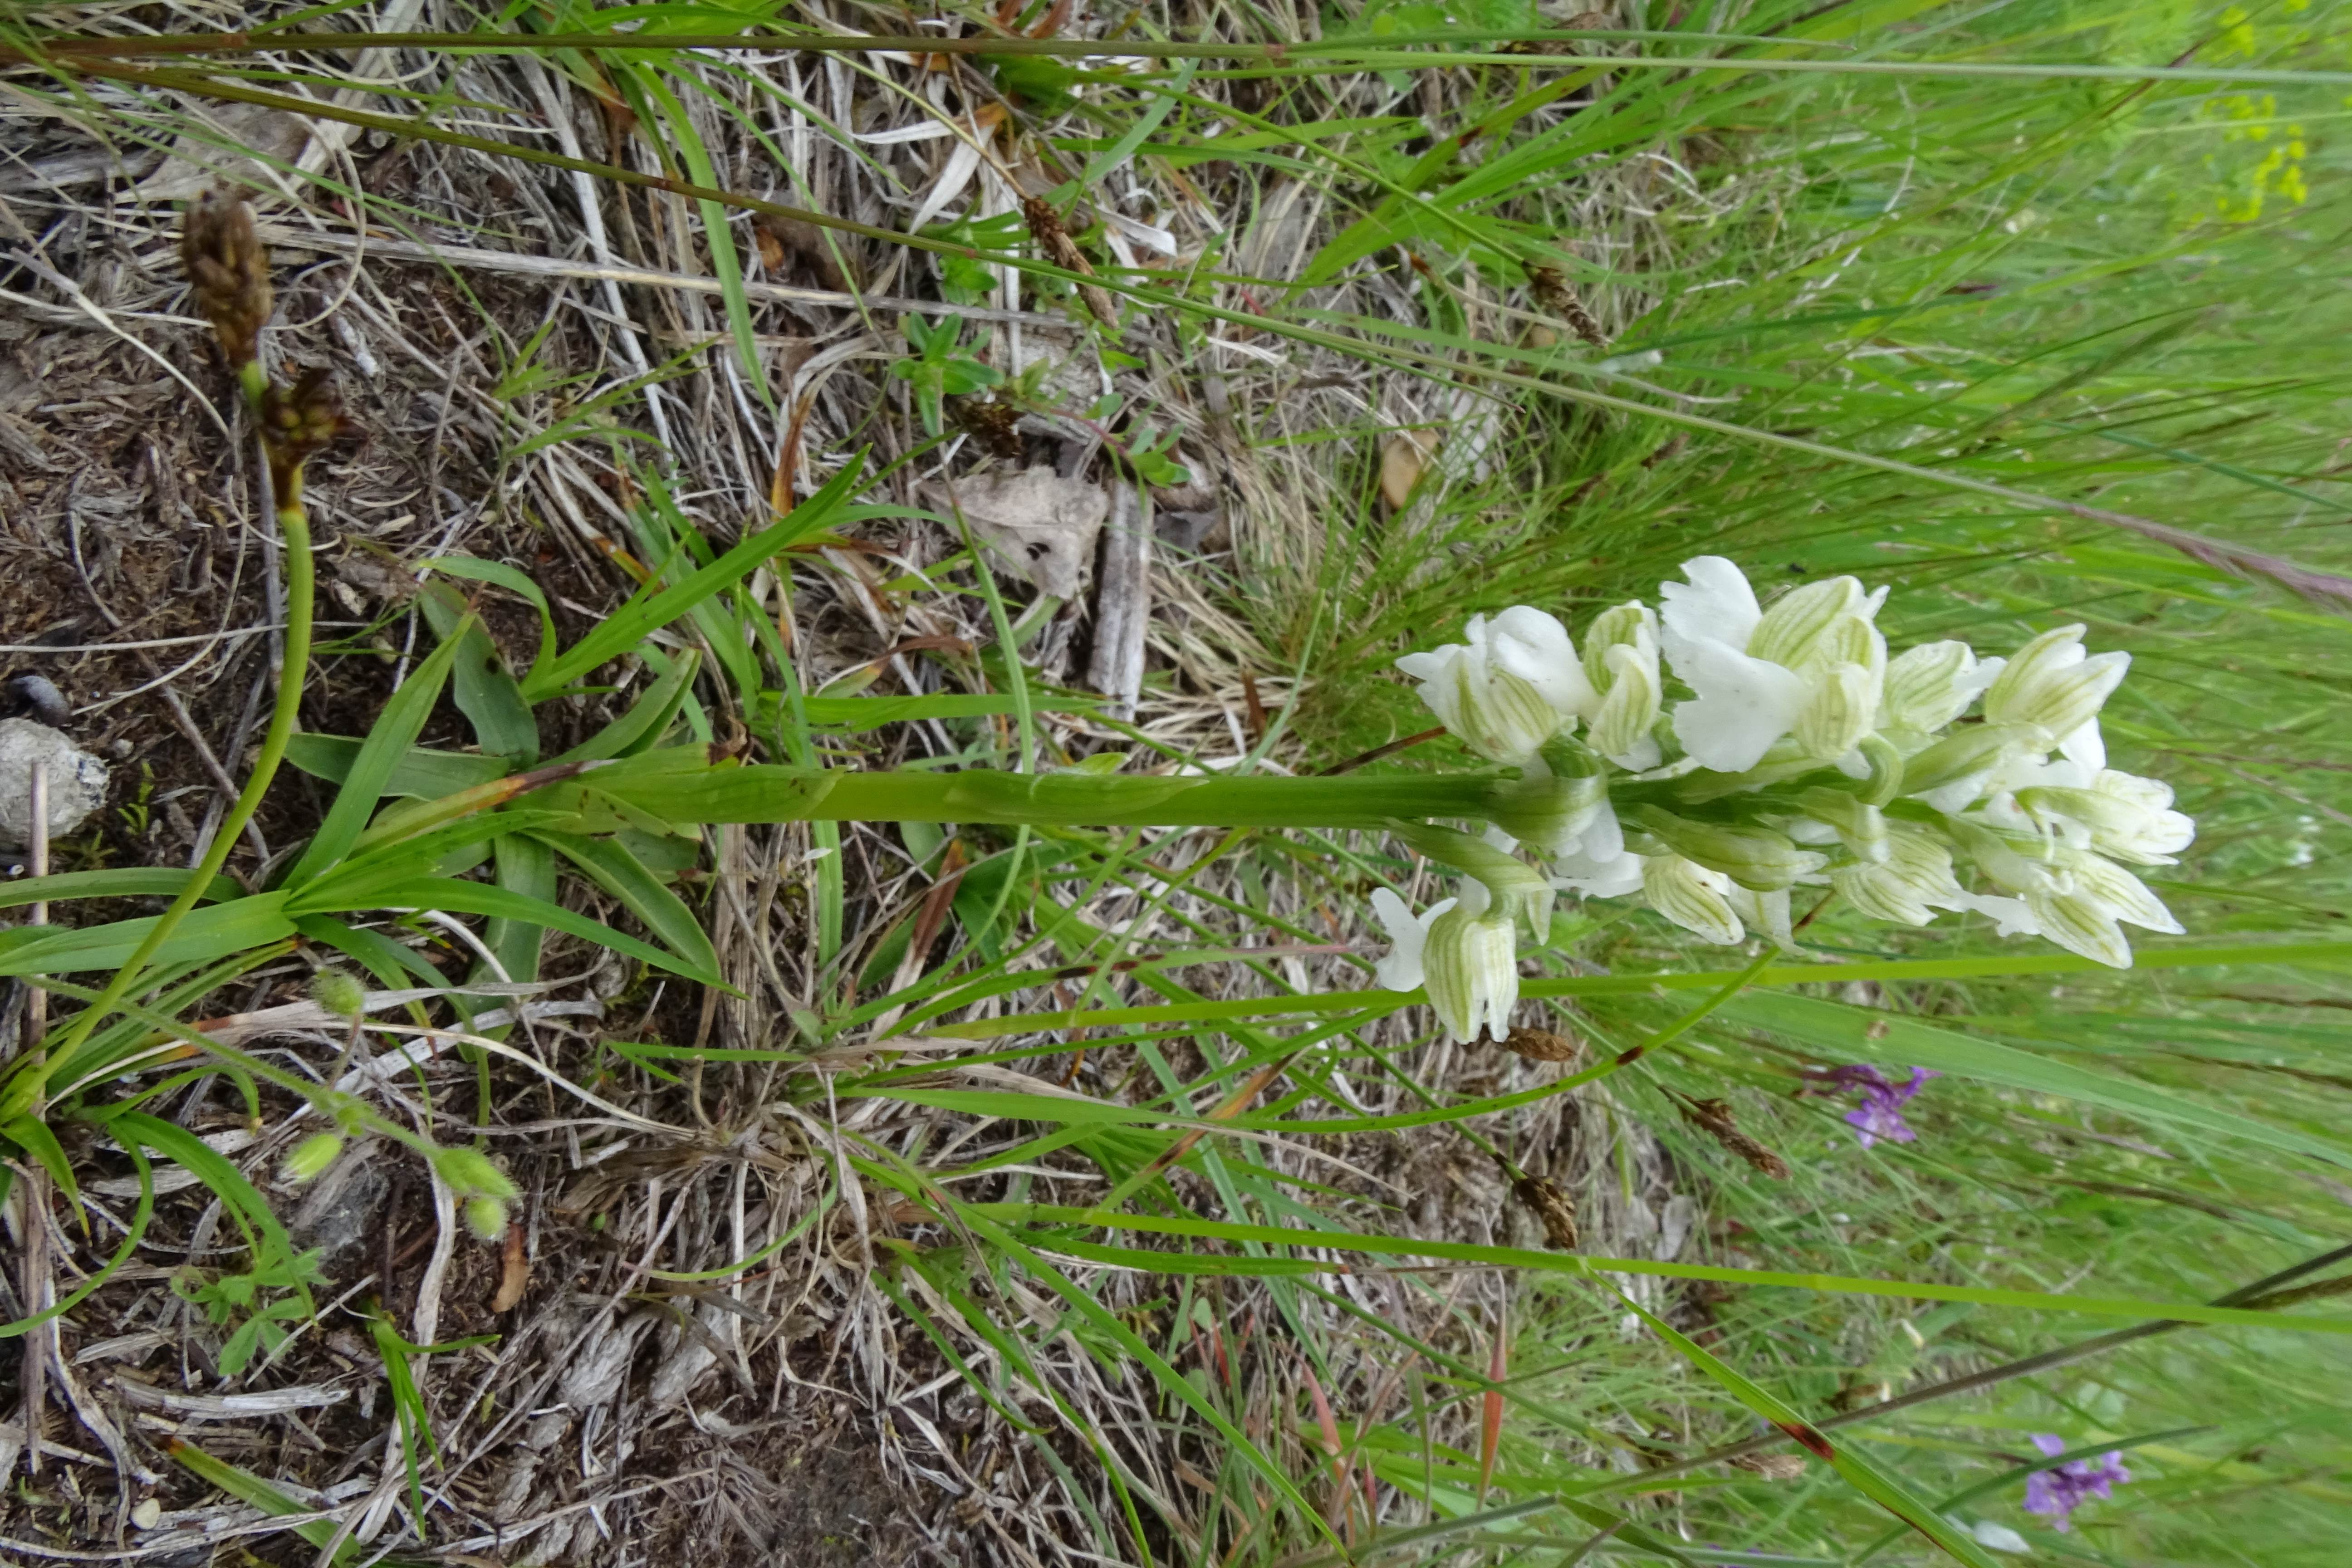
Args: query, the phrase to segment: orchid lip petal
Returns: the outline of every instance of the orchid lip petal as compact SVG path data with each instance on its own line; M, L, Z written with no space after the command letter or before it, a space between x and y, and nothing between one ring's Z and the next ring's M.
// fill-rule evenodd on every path
M1674 731L1688 754L1709 770L1735 774L1754 768L1775 742L1790 731L1804 710L1809 695L1808 683L1798 674L1764 660L1752 658L1722 641L1689 643L1675 660L1676 672L1698 693L1696 700L1676 706L1673 720Z

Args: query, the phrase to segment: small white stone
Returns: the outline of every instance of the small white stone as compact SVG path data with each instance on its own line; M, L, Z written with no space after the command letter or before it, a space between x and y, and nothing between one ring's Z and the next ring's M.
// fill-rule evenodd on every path
M76 748L65 735L44 724L26 719L0 720L0 845L21 848L28 843L31 820L28 795L34 763L46 763L48 793L47 828L52 841L72 832L104 804L109 773L105 763Z
M162 1509L159 1500L150 1497L136 1504L131 1512L131 1521L134 1527L142 1531L151 1530L156 1526L162 1516Z

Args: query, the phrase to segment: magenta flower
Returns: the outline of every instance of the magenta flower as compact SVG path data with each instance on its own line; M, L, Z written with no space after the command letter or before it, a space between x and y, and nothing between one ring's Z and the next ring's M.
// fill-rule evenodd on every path
M2071 1530L2071 1512L2091 1498L2111 1499L2113 1485L2131 1480L2117 1453L2108 1452L2095 1461L2080 1459L2034 1472L2028 1478L2025 1508L2030 1512L2051 1519L2053 1528L2063 1533ZM2053 1457L2066 1450L2067 1444L2058 1436L2036 1433L2030 1439L2043 1457Z
M1905 1143L1915 1141L1916 1134L1903 1120L1900 1111L1929 1079L1942 1075L1932 1070L1914 1067L1909 1082L1897 1087L1874 1067L1864 1065L1841 1066L1826 1075L1825 1081L1842 1090L1859 1090L1864 1096L1861 1105L1843 1119L1856 1129L1859 1142L1865 1150L1881 1139Z

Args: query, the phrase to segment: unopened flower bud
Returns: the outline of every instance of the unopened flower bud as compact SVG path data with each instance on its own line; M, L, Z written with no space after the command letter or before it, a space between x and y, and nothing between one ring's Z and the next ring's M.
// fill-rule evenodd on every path
M518 1189L508 1176L482 1152L468 1147L456 1146L440 1149L435 1161L442 1181L460 1194L505 1200L518 1196Z
M287 1157L283 1169L287 1180L298 1184L308 1183L324 1173L341 1153L344 1146L344 1141L337 1134L321 1132L304 1139Z
M495 1241L502 1237L507 1227L507 1207L500 1199L486 1196L478 1196L467 1201L464 1207L464 1218L468 1228L482 1241Z
M2009 661L1985 694L1985 717L1995 724L2036 724L2062 741L2095 719L2126 671L2131 656L2119 651L2087 657L2080 642L2086 627L2078 624L2050 631L2032 640Z
M1727 899L1731 886L1729 878L1677 855L1646 858L1642 864L1643 894L1650 906L1664 918L1706 941L1719 945L1733 945L1743 938L1744 927Z
M357 1018L365 1012L365 991L358 981L344 971L331 968L320 970L313 976L310 989L312 999L328 1013L346 1018Z
M1599 710L1591 721L1590 734L1592 748L1622 766L1638 771L1657 765L1663 752L1653 732L1661 710L1663 689L1655 635L1643 627L1644 641L1615 644L1603 649L1602 664L1609 677ZM1587 664L1591 666L1592 649L1587 647Z
M1887 666L1882 706L1882 723L1888 727L1930 738L1958 719L2005 667L2000 659L1979 660L1968 644L1954 639L1917 646L1895 658Z
M1621 646L1651 651L1653 666L1659 639L1656 615L1638 599L1603 611L1594 618L1584 634L1581 665L1594 690L1606 695L1618 676L1609 658L1611 650Z
M1823 671L1797 721L1793 734L1809 756L1832 762L1851 752L1871 731L1877 706L1877 694L1869 671L1858 663L1839 663Z
M1905 761L1901 787L1906 795L1927 799L1940 809L1948 811L1960 809L1979 792L1969 786L1982 784L2009 755L2045 752L2053 740L2050 732L2036 726L1988 724L1963 727Z
M1865 614L1855 614L1835 620L1814 646L1806 668L1813 673L1846 663L1863 667L1872 681L1874 700L1887 664L1884 637ZM1884 591L1867 601L1868 610L1874 612L1884 596Z
M1886 859L1888 853L1888 826L1883 812L1844 790L1817 787L1803 791L1797 799L1809 816L1832 829L1843 847L1858 860L1875 863Z
M1725 826L1681 818L1654 806L1636 807L1630 818L1665 844L1675 854L1722 873L1744 887L1759 891L1787 888L1799 877L1818 869L1826 863L1823 856L1799 848L1786 835L1763 827Z
M231 365L242 367L257 360L258 334L272 314L273 298L267 255L257 236L250 209L239 195L213 189L200 194L189 207L184 222L182 254L195 310L211 323Z
M1517 1000L1519 983L1513 931L1507 918L1471 911L1458 904L1431 923L1423 955L1424 984L1433 1008L1454 1040L1469 1043L1489 1031L1497 1040L1508 1037L1510 1014Z
M1886 852L1883 859L1834 868L1830 873L1833 889L1857 910L1872 918L1914 926L1929 924L1938 908L1949 908L1961 891L1953 875L1950 852L1935 836L1904 825L1889 829L1885 843Z

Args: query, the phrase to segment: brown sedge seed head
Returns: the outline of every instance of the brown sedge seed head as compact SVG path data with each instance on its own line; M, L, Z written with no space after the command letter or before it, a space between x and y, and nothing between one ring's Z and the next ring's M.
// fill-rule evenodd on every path
M258 334L272 314L274 301L267 256L256 232L250 207L238 194L216 189L201 193L185 213L181 251L195 309L212 324L230 364L241 367L257 359Z
M1574 1203L1560 1186L1548 1178L1524 1173L1512 1180L1513 1194L1538 1218L1544 1228L1548 1245L1559 1250L1573 1250L1579 1238Z
M272 381L262 395L258 421L263 442L269 459L274 488L281 504L299 499L301 468L308 458L331 443L345 428L341 401L329 371L322 367L305 370L290 388Z
M1511 1029L1502 1043L1507 1049L1531 1060L1562 1062L1576 1060L1580 1053L1580 1046L1574 1038L1552 1032L1518 1026Z
M1783 1158L1738 1129L1727 1100L1686 1099L1682 1103L1681 1110L1685 1120L1715 1138L1726 1149L1760 1173L1775 1180L1787 1180L1790 1171Z

